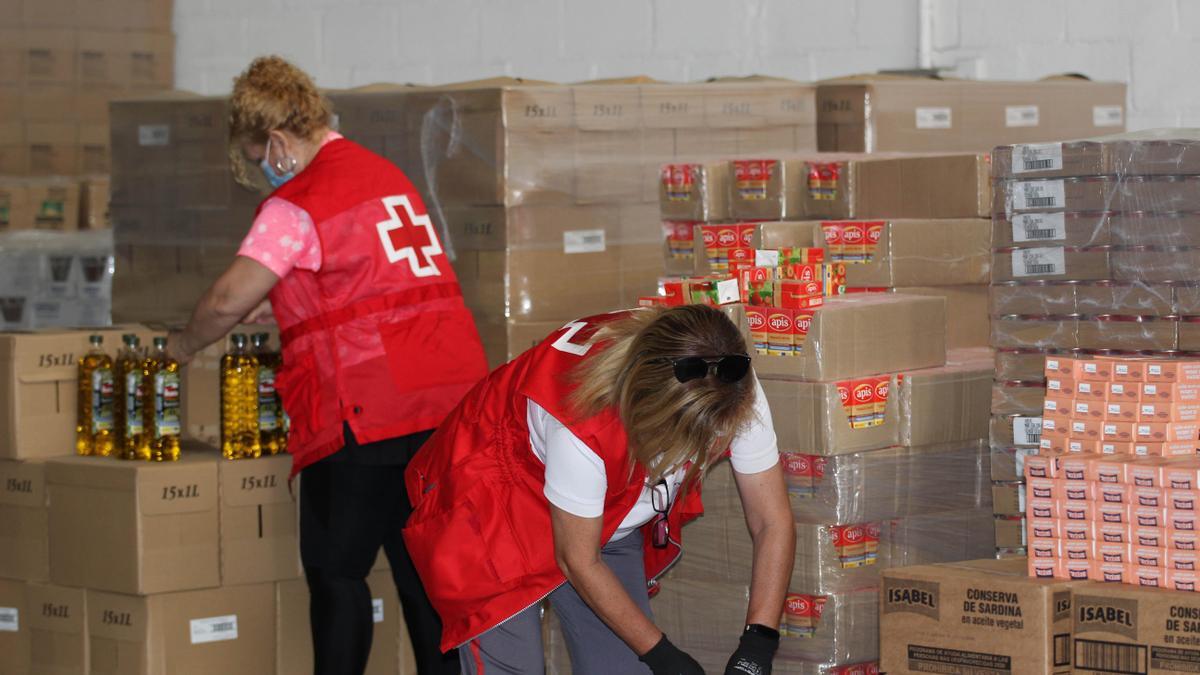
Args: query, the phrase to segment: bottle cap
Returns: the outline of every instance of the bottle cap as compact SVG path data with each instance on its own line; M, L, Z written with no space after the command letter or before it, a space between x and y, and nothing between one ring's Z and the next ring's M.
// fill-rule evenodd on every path
M245 348L247 341L247 335L239 333L235 333L231 335L231 339L232 343L235 348Z
M166 348L167 342L167 338L161 336L153 338L153 343L155 348L161 350Z
M102 345L103 341L103 335L94 334L89 336L89 341L91 345L98 346Z
M135 348L139 346L140 340L138 336L134 334L126 334L122 336L124 344L128 347Z

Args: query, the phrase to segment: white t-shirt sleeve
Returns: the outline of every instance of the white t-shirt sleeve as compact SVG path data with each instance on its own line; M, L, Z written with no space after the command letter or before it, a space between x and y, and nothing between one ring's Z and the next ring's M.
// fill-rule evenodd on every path
M576 516L587 518L594 518L603 516L607 486L605 468L602 460L567 428L533 402L529 401L530 410L540 414L544 429L545 495L553 505Z
M737 473L746 474L758 473L771 468L779 462L779 452L770 409L766 397L759 382L756 377L754 381L755 391L754 416L738 433L731 444L731 461L733 468Z

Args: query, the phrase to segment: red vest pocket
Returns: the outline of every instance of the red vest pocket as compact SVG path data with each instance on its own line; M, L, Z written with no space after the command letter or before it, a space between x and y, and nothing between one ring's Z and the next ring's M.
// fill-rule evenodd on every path
M289 446L293 438L298 441L297 445L307 442L315 436L319 422L322 392L314 356L311 352L302 354L286 353L285 366L279 370L276 379L276 388L291 422Z
M392 377L400 391L414 391L464 383L473 385L487 374L487 362L470 311L460 307L425 311L414 317L400 321L380 324L379 328ZM413 346L420 346L420 351L414 351Z

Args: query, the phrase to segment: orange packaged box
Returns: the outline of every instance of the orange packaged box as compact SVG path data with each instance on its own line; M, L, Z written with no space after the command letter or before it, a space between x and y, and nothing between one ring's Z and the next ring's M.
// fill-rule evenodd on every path
M1133 571L1132 580L1127 583L1146 588L1167 588L1167 575L1168 570L1164 567L1151 567L1138 565L1133 567Z
M1028 478L1053 478L1057 477L1058 471L1058 464L1055 457L1047 455L1037 454L1039 455L1030 455L1025 457L1024 475Z
M1105 483L1110 484L1117 483L1124 484L1128 483L1128 471L1129 462L1123 457L1104 456L1095 459L1089 464L1088 473L1088 480L1100 484Z
M1200 423L1152 422L1138 422L1135 426L1135 433L1138 440L1169 443L1182 442L1192 442L1200 440Z
M1047 379L1058 377L1064 377L1072 378L1075 371L1075 363L1077 359L1073 357L1065 356L1050 355L1046 357L1044 372Z
M1174 570L1167 570L1167 588L1178 591L1187 592L1195 592L1197 589L1197 572Z
M1166 507L1176 511L1193 512L1197 511L1197 504L1200 493L1195 490L1185 489L1182 490L1174 489L1166 491L1165 500Z
M1095 557L1099 561L1107 563L1124 564L1129 564L1131 557L1131 546L1127 543L1107 543L1097 542Z
M1067 436L1064 434L1053 434L1047 437L1044 433L1039 442L1039 448L1041 452L1058 453L1063 453L1067 451Z
M1171 417L1173 404L1169 402L1139 402L1138 407L1138 422L1154 423L1155 422L1162 423L1171 422Z
M1200 401L1200 384L1192 383L1181 384L1177 383L1166 383L1149 382L1141 384L1141 402L1168 402L1183 403Z
M1197 549L1199 535L1195 532L1182 530L1168 529L1167 532L1164 546L1169 550L1196 553Z
M1055 539L1039 538L1029 540L1027 548L1027 554L1031 557L1045 559L1054 559L1062 556L1060 554L1061 549L1059 540ZM1079 543L1091 543L1089 542L1076 542Z
M1104 543L1131 543L1131 527L1126 523L1113 523L1093 522L1092 527L1093 537L1096 541Z
M1152 383L1200 383L1200 362L1196 361L1166 360L1150 360L1145 362L1145 381Z
M1126 471L1127 482L1136 487L1147 487L1162 488L1162 466L1161 461L1139 460L1128 463Z
M1058 533L1058 538L1064 540L1073 541L1094 540L1093 526L1093 522L1089 520L1069 521L1058 519L1054 528Z
M1173 532L1197 533L1200 525L1200 518L1195 511L1177 511L1168 509L1167 518L1167 528Z
M1133 546L1148 547L1164 547L1166 544L1166 534L1169 531L1163 528L1147 527L1131 527L1131 542Z
M1170 570L1197 571L1197 553L1194 551L1184 551L1168 549L1165 556L1165 567Z
M1166 460L1162 463L1163 471L1163 485L1168 488L1182 490L1195 490L1200 489L1200 459L1192 458L1179 458Z
M1130 486L1123 483L1089 483L1091 497L1099 504L1127 504L1131 503Z
M1133 443L1135 422L1108 421L1103 421L1101 431L1103 440Z
M1070 453L1076 453L1099 454L1101 441L1097 440L1086 440L1078 438L1068 438L1066 444L1066 450Z
M1144 547L1135 545L1132 552L1133 562L1141 567L1147 567L1160 568L1164 566L1166 549L1158 547Z
M1129 502L1139 507L1152 507L1156 508L1165 506L1165 499L1164 490L1160 487L1133 487Z
M1132 456L1133 450L1133 443L1129 442L1109 441L1101 441L1099 452L1105 455L1109 455Z
M1099 484L1088 481L1080 482L1075 482L1055 481L1057 485L1055 492L1055 499L1062 503L1075 503L1089 501L1100 501L1099 497L1096 493L1095 486ZM1120 485L1116 486L1123 488L1126 486Z
M1058 436L1065 437L1069 436L1070 422L1071 417L1056 415L1046 415L1044 414L1042 418L1042 436Z
M1094 359L1081 359L1074 362L1074 370L1073 377L1079 381L1097 382L1106 383L1112 380L1112 362L1106 360Z
M1088 480L1089 463L1101 455L1095 453L1067 453L1059 456L1059 479L1069 482L1083 482Z
M1027 523L1027 531L1030 538L1053 539L1059 539L1062 532L1059 519L1049 518L1046 519L1030 519Z
M1026 486L1027 496L1033 499L1058 499L1060 490L1059 487L1062 484L1057 480L1046 478L1031 478L1027 480Z
M1048 396L1063 397L1069 398L1074 396L1076 391L1076 384L1073 378L1061 376L1049 376L1046 381L1046 390Z
M1037 519L1058 518L1060 513L1059 502L1052 500L1027 500L1026 507L1026 517L1030 519Z
M1128 402L1135 403L1140 400L1141 390L1140 384L1136 383L1116 382L1111 382L1106 385L1106 400L1111 401Z
M1105 402L1085 399L1075 399L1073 403L1072 412L1072 418L1078 420L1100 420L1104 419L1106 407Z
M1109 583L1128 583L1132 576L1133 566L1126 564L1106 563L1097 561L1092 563L1088 579L1094 581Z
M1052 415L1069 416L1073 413L1073 399L1069 396L1058 395L1050 392L1048 392L1044 400L1043 407L1043 412L1044 416Z
M1163 456L1163 443L1139 442L1133 443L1133 456L1140 458L1144 458L1159 457Z
M1166 508L1140 507L1136 506L1132 508L1130 522L1136 527L1165 527L1166 519Z
M1096 580L1096 575L1102 567L1103 564L1095 561L1081 561L1067 560L1060 558L1057 562L1056 577L1077 581Z
M1096 556L1096 543L1093 541L1078 541L1060 542L1055 539L1055 543L1059 552L1059 557L1069 560L1093 560Z
M793 309L811 309L820 307L824 305L823 285L821 281L776 280L774 284L774 296L777 307Z
M1106 420L1126 422L1134 422L1139 420L1139 405L1137 402L1119 401L1108 401L1104 407L1104 414Z
M1029 556L1027 559L1028 576L1041 579L1050 579L1054 577L1057 569L1057 559L1040 559Z
M1144 381L1147 360L1143 359L1119 357L1118 358L1108 357L1099 357L1100 359L1112 361L1112 381L1117 382L1139 382Z
M1074 439L1097 441L1102 437L1103 429L1103 421L1097 420L1074 417L1071 421L1069 436Z
M1075 391L1074 396L1077 402L1081 399L1095 401L1101 403L1105 401L1107 393L1105 384L1100 382L1086 381L1075 381Z
M1093 512L1094 520L1098 523L1128 525L1131 523L1131 515L1130 506L1126 504L1101 504L1096 506Z

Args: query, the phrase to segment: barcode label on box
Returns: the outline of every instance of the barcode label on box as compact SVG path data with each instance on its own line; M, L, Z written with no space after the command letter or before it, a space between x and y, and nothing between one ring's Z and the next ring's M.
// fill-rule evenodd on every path
M385 620L384 615L384 606L382 598L372 598L373 623L381 623Z
M1093 107L1093 120L1094 126L1101 127L1117 127L1124 126L1123 111L1123 107L1119 105L1099 105Z
M1015 417L1013 420L1013 429L1014 443L1017 445L1039 445L1042 432L1042 418L1038 417Z
M1066 238L1065 215L1061 213L1046 214L1036 213L1034 214L1019 214L1014 216L1012 222L1012 233L1014 242L1047 241L1063 240Z
M138 128L138 141L140 146L166 146L170 144L170 127L167 125L140 125Z
M769 267L774 268L779 266L779 250L755 250L755 266L760 267Z
M12 607L0 607L0 632L19 632L19 609Z
M1075 640L1074 661L1075 668L1133 675L1144 675L1147 671L1147 647L1142 645L1077 639Z
M605 252L606 248L605 229L590 229L588 230L581 230L567 231L563 233L563 253L570 254Z
M1039 123L1039 109L1037 105L1019 105L1017 106L1006 106L1005 112L1006 122L1006 127L1036 127Z
M740 293L737 279L729 279L717 282L716 286L717 294L717 300L719 304L737 303L740 299Z
M1035 171L1062 170L1063 166L1062 143L1045 143L1043 144L1021 144L1013 146L1012 155L1012 168L1014 173L1023 173Z
M236 614L216 617L196 619L190 621L191 644L198 644L234 640L238 639L238 620Z
M915 121L917 129L948 129L952 128L952 110L948 107L919 107L915 109Z
M1012 260L1013 276L1020 277L1062 275L1066 273L1065 264L1065 250L1060 247L1047 247L1045 248L1019 249L1012 252Z
M1014 183L1010 192L1012 208L1018 210L1056 209L1065 206L1065 185L1063 180L1047 180L1043 181L1030 181Z

